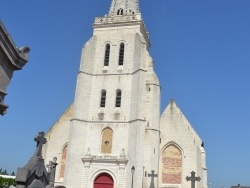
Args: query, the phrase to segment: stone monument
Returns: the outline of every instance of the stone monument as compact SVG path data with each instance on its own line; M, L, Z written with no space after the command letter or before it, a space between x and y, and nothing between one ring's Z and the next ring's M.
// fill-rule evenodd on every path
M191 175L189 178L187 175L186 179L187 181L191 181L191 188L195 188L195 183L196 181L200 181L201 179L198 175L198 177L195 176L195 172L193 171L192 170Z
M28 162L23 168L18 168L17 170L17 174L16 178L17 188L49 188L54 187L54 181L55 171L57 163L56 162L56 157L52 162L51 160L49 165L48 166L49 170L48 172L45 166L44 161L44 160L42 156L42 147L47 141L45 137L44 138L45 133L43 132L39 132L39 133L34 139L37 143L35 152L34 154Z
M154 178L157 178L158 176L159 175L154 173L156 172L153 170L151 170L151 174L148 174L148 177L151 177L151 181L150 188L155 188L154 183Z

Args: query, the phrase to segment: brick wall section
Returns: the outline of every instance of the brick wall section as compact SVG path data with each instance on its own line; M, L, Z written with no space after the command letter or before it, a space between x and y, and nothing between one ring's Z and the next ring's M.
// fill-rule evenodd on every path
M64 177L65 167L66 160L67 150L67 145L63 148L62 153L61 166L60 171L60 175L58 176L63 177Z
M165 184L181 184L181 180L182 164L182 155L179 149L172 145L171 145L167 147L162 154L162 161L163 165L162 172L162 182Z

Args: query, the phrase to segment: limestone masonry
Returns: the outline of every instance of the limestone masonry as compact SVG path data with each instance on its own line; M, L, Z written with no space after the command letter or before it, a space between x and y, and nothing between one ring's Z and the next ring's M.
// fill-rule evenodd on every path
M138 188L173 188L177 187L186 188L190 187L190 183L185 179L193 170L202 180L195 183L197 188L207 188L207 174L205 154L202 141L186 118L172 99L161 116L160 111L160 83L154 71L154 62L148 51L150 47L149 37L139 10L139 0L113 0L108 15L96 18L93 27L93 35L86 43L82 49L82 53L75 94L74 102L57 121L46 134L47 143L42 150L46 165L54 156L59 160L56 175L56 184L65 186L69 188L127 188L131 187Z

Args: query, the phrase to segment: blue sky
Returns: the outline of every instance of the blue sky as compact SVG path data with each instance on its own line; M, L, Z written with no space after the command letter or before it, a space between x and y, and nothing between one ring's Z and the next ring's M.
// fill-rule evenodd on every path
M250 166L249 134L250 128L250 77L249 73L250 67L250 0L244 0L141 0L140 5L143 18L150 35L152 45L150 51L155 63L155 69L159 77L162 89L162 103L161 110L164 110L170 99L174 99L197 132L204 141L207 154L208 180L214 188L228 187L239 184L250 186L249 172ZM28 45L31 49L28 63L22 71L15 72L11 84L7 89L8 95L5 102L10 106L7 114L0 118L0 136L1 140L0 163L0 168L5 168L10 172L24 165L33 153L35 148L34 136L40 131L47 131L73 101L76 82L76 76L78 71L82 46L92 35L92 25L96 16L102 16L108 13L111 0L77 0L73 1L65 0L46 0L40 1L28 0L18 1L0 0L0 18L11 35L17 46Z

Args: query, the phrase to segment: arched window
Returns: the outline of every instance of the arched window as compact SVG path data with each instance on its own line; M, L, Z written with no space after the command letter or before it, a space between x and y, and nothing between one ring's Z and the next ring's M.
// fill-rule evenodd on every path
M124 43L122 43L120 44L119 55L119 65L123 65L124 59Z
M117 107L121 107L121 94L122 94L121 90L117 90L116 95L116 101L115 106Z
M67 150L68 144L66 144L63 148L61 154L61 161L60 174L59 172L60 178L62 178L64 177L65 167L66 160Z
M100 107L105 107L106 101L106 90L102 90L101 93Z
M180 150L175 145L171 144L172 145L167 146L163 152L162 155L162 183L165 184L181 184L182 170L182 154Z
M117 15L123 15L123 9L121 7L119 10L118 8Z
M110 51L110 44L106 44L105 51L104 64L104 66L108 66L109 65Z
M112 129L111 129L108 127L104 129L102 133L102 140L101 153L108 154L110 154L112 150L112 143L113 133Z

